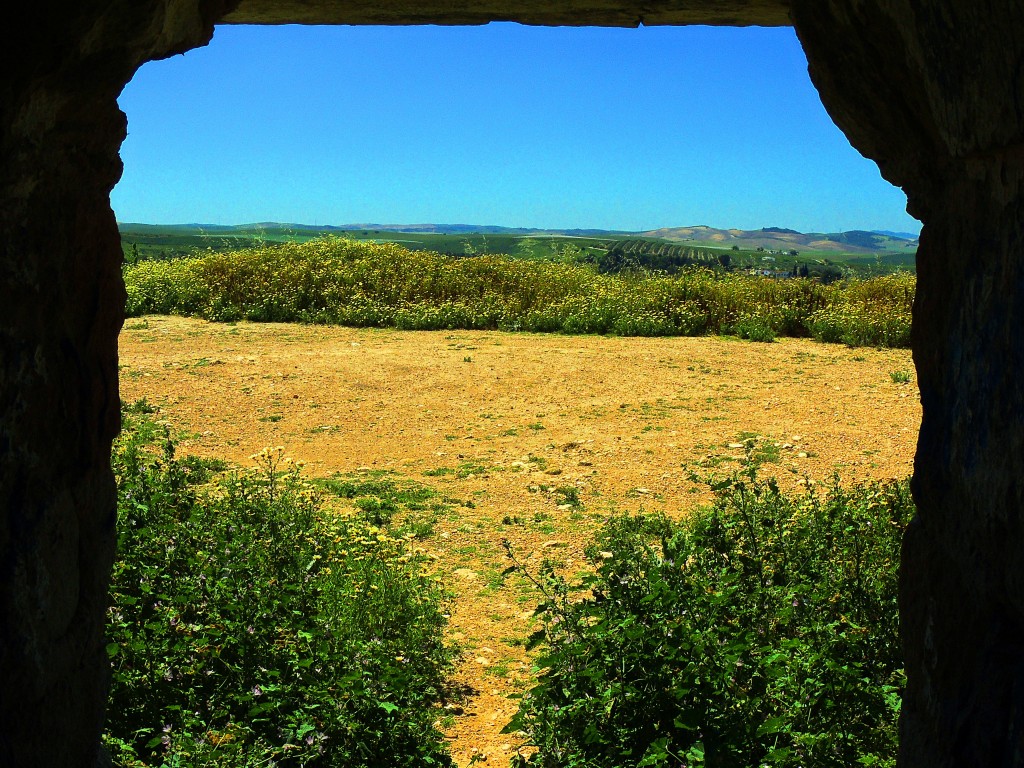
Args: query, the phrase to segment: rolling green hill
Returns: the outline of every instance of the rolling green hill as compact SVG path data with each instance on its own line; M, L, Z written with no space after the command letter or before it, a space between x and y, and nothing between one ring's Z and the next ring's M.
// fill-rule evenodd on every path
M221 252L283 242L300 242L331 235L372 242L394 242L414 251L431 251L459 257L486 254L505 254L528 260L551 260L593 264L599 271L612 272L639 268L670 272L695 264L734 269L760 269L782 272L807 267L811 274L839 276L844 272L877 273L913 268L917 242L891 233L856 231L831 234L805 233L774 227L754 231L716 229L704 226L631 232L584 229L550 230L470 225L400 225L358 224L339 226L265 223L239 225L161 225L130 223L119 224L126 261L174 258L207 251Z
M759 230L719 229L703 226L666 228L644 232L643 236L687 243L700 246L729 247L735 245L744 250L758 250L787 252L794 249L802 253L868 254L883 253L916 253L917 240L900 237L892 233L872 232L859 230L837 233L803 233L789 229L770 227Z

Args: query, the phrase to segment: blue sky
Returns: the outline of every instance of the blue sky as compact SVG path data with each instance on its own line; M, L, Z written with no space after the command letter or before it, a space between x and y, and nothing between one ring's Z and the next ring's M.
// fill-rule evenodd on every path
M210 46L142 67L118 100L129 119L129 136L121 148L126 172L111 197L119 221L158 223L459 223L560 228L588 227L633 230L701 224L752 229L775 225L806 231L881 229L916 232L919 224L905 213L905 195L882 179L874 164L860 156L828 118L808 78L805 59L792 29L683 27L626 29L543 28L496 23L481 27L219 27Z

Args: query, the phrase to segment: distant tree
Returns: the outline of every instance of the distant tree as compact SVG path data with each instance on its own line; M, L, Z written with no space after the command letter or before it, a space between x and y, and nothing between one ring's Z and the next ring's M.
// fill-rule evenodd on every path
M639 268L641 266L635 256L626 249L628 248L619 242L599 258L598 265L599 272L610 273L617 273L623 271Z
M729 253L723 253L718 256L718 261L721 266L726 270L730 269L731 263L731 257ZM734 251L739 249L735 246L733 246Z

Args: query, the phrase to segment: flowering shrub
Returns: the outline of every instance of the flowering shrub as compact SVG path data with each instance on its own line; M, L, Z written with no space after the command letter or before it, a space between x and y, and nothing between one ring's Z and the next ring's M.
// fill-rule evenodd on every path
M112 687L105 741L118 765L325 766L444 766L452 764L434 724L452 654L443 642L442 594L411 539L393 536L361 515L344 515L325 510L319 493L277 449L259 453L254 470L223 473L217 463L177 458L168 435L136 407L126 412L123 434L114 449L113 462L119 485L119 557L114 567L109 625Z
M909 320L916 278L905 274L825 285L809 279L775 279L697 268L672 275L643 273L601 274L588 264L519 260L493 255L459 258L372 242L330 238L166 261L143 261L125 267L128 316L175 313L215 320L290 321L415 329L492 329L655 336L725 333L768 342L778 335L806 336L853 345L909 346Z
M543 626L532 639L541 649L539 683L527 694L507 731L520 732L533 751L516 759L516 766L611 768L641 766L739 768L761 767L894 766L900 691L904 680L897 628L897 566L902 532L913 511L907 483L868 484L845 490L837 484L824 496L813 491L792 499L751 470L716 485L715 505L677 524L661 516L612 517L589 552L597 573L572 586L546 566L537 578L514 565L543 590L546 599L537 610Z

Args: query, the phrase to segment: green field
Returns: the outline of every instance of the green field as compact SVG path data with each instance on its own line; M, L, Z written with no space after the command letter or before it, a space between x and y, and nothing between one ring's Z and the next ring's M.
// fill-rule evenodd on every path
M737 270L761 269L776 272L790 272L803 268L808 276L826 280L847 276L867 276L914 270L915 254L904 249L866 254L816 250L768 251L646 236L639 233L606 232L590 230L547 232L495 228L491 232L479 227L449 227L450 231L406 231L392 227L357 229L274 224L228 226L119 224L125 261L177 258L205 252L225 252L283 243L303 243L329 234L373 243L396 243L412 251L428 251L455 256L498 254L529 260L570 261L595 264L603 273L639 269L673 272L685 266L700 265Z

